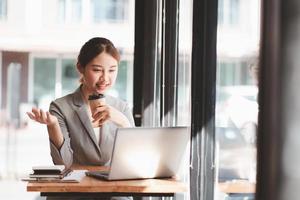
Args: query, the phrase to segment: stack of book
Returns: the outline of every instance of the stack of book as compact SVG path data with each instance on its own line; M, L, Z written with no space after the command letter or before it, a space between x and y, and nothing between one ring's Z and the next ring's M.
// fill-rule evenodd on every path
M36 166L32 167L33 173L29 174L29 176L30 180L35 181L33 180L40 181L59 181L61 180L68 175L72 170L68 168L64 168L66 167L63 165L55 165L51 166Z
M33 173L30 173L29 176L25 177L21 179L22 181L37 182L49 182L70 183L79 183L85 176L85 172L88 170L72 170L68 168L67 167L66 169L64 165L54 165L50 166L36 166L32 167Z

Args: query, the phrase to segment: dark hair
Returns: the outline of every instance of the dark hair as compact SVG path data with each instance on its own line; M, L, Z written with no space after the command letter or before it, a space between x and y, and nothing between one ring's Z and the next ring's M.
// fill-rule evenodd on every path
M119 63L120 58L120 54L111 41L105 38L100 37L96 37L89 40L81 47L77 60L77 64L80 64L81 67L85 67L90 61L103 52L107 53L117 60Z

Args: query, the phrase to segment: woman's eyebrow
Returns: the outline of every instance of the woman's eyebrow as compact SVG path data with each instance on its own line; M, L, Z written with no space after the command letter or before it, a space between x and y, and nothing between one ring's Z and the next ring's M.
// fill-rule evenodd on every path
M105 66L94 64L93 64L90 66L97 67L103 67Z
M93 67L104 68L106 67L101 65L95 64L90 65ZM113 66L109 66L109 68L117 68L117 65L111 65Z

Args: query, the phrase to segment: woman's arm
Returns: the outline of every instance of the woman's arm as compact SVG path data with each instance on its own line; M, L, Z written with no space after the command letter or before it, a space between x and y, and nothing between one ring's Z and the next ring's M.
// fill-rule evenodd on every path
M64 139L60 129L58 121L56 123L49 125L47 125L47 128L50 140L51 140L58 150L59 149L60 149L64 141Z
M43 124L47 125L48 132L50 140L54 143L55 146L59 149L63 142L63 136L61 132L57 118L53 115L51 115L48 111L46 112L41 109L37 108L32 108L32 110L31 112L27 112L27 114L30 118L31 119L40 123Z
M50 141L50 146L51 154L54 164L63 164L68 167L72 165L73 159L73 152L71 148L69 134L68 134L64 118L59 109L57 105L52 102L50 106L50 112L45 112L42 110L37 108L33 108L31 112L27 112L27 114L31 119L47 126L48 133Z
M60 130L62 138L59 139L62 139L61 143L57 143L57 144L61 144L58 146L56 145L57 140L54 141L50 139L50 145L51 155L54 163L57 164L63 164L67 166L68 167L72 165L73 161L73 151L71 147L70 136L68 129L67 123L65 117L65 116L60 108L62 107L62 105L58 105L56 102L52 102L50 105L49 111L52 115L56 117L58 122L56 126L50 127L48 127L48 131L50 129L55 133L57 133L56 130Z

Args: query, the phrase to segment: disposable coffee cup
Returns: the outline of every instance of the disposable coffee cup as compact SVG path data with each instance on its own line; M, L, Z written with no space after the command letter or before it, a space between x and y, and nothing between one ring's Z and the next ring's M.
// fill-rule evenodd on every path
M105 104L105 98L104 94L92 94L91 96L90 94L88 98L92 114L93 112L94 114L94 110L101 105Z

